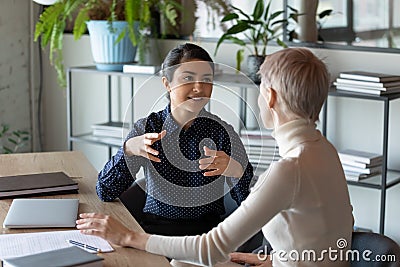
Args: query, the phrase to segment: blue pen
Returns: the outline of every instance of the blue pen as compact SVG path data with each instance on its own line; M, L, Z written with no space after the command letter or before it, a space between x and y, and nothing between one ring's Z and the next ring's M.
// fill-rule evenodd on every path
M73 245L86 249L92 250L97 252L100 253L101 251L100 249L83 243L77 241L71 240L67 240L67 242Z

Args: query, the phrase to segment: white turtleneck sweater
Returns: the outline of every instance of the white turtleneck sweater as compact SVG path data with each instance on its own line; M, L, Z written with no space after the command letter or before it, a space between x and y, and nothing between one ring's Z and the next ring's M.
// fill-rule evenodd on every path
M218 262L223 262L229 260L229 253L234 251L243 243L261 229L274 250L272 257L274 266L348 266L347 262L339 260L344 259L345 251L350 248L353 222L352 212L345 177L336 150L316 128L305 120L301 119L289 122L276 129L273 134L279 147L279 153L282 158L279 162L273 163L270 167L259 179L252 189L250 194L232 214L209 232L200 236L170 237L151 235L146 245L146 251L183 261L211 266ZM341 239L346 240L347 246L342 250L344 244Z

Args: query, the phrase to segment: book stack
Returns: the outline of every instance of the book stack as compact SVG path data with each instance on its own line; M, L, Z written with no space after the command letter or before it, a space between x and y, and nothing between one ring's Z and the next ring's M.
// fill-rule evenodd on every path
M354 150L350 149L346 149L338 153L344 171L346 179L352 181L357 181L371 177L380 174L382 170L382 155L377 154L364 151Z
M394 75L378 73L362 71L349 71L345 72L341 72L336 80L334 84L338 90L341 90L374 95L384 95L396 93L400 93L400 75Z
M241 130L240 137L245 148L250 162L255 170L255 174L258 175L267 170L272 162L280 159L278 151L278 147L275 140L271 135L271 131L265 130Z
M119 138L119 139L123 138L128 134L129 130L129 125L128 123L120 122L116 122L110 121L112 122L101 123L92 125L93 135L94 136L100 137L104 137Z

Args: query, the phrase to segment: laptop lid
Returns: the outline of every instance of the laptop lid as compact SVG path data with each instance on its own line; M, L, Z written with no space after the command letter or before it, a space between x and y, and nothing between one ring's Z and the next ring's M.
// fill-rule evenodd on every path
M10 228L42 228L65 227L75 227L75 222L77 218L79 202L79 199L14 199L3 223L3 227Z

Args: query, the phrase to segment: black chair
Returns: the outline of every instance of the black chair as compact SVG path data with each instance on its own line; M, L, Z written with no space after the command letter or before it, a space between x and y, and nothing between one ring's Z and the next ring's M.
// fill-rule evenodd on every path
M351 261L351 267L363 267L367 266L376 267L400 267L400 248L398 244L387 236L375 233L365 232L353 232L352 237L352 242L351 251L358 251L357 255L360 257L354 257ZM363 257L363 252L367 250L371 251L371 254L366 253L368 257Z
M131 187L121 194L119 198L122 203L125 207L139 223L144 219L143 207L144 207L146 199L146 182L144 178L139 179L135 180ZM231 213L237 208L237 204L230 198L229 194L225 195L224 203L226 211L226 214L222 215L222 219L226 218Z
M153 225L147 228L146 220L146 216L143 210L145 204L146 198L146 194L145 190L146 186L146 182L144 178L140 178L135 181L130 188L121 194L119 198L122 203L135 219L142 227L146 231L157 231L157 227ZM260 231L241 246L239 247L237 251L244 252L250 252L261 245L263 241L263 235L261 231ZM224 200L227 212L227 214L223 215L221 219L222 220L227 216L237 207L236 203L230 198L229 194L227 194ZM186 226L180 225L180 232ZM162 232L154 232L160 234L167 234ZM171 231L172 235L173 233L172 229Z
M146 198L146 194L145 190L146 184L144 177L136 180L135 181L130 188L120 195L119 199L125 207L127 209L141 226L144 218L143 208L145 204Z

